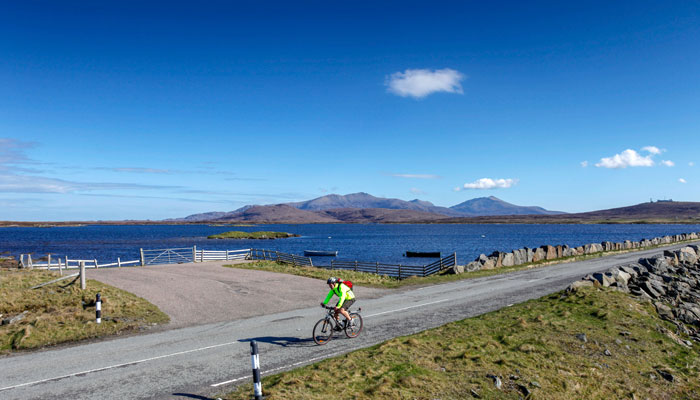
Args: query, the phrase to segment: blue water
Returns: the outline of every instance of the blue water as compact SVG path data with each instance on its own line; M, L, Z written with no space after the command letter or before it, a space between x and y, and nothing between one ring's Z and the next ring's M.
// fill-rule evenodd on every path
M16 256L22 253L32 253L35 260L48 253L54 256L75 259L96 259L101 263L115 262L118 256L123 260L135 260L139 258L139 248L154 249L191 247L195 245L200 249L214 250L260 248L302 255L304 250L339 250L337 259L420 265L433 261L429 259L407 259L402 256L405 251L440 251L445 255L457 252L459 263L471 261L481 253L489 254L495 250L506 251L524 247L536 247L546 244L566 244L574 246L605 241L617 242L690 232L700 232L700 225L475 225L471 224L449 225L432 224L392 225L332 224L308 224L304 225L263 225L252 227L236 227L197 225L106 226L94 225L78 227L26 228L0 228L0 251ZM231 230L254 231L264 230L288 232L303 235L298 238L270 240L208 240L206 236ZM328 264L328 258L319 258L316 264Z

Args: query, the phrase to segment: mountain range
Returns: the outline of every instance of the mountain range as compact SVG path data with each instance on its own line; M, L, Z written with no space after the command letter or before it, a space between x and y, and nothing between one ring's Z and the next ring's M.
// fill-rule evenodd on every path
M534 206L518 206L492 196L472 199L448 208L434 205L430 202L416 199L409 201L397 199L376 197L366 193L354 193L346 195L332 194L306 201L269 205L249 205L230 212L210 212L191 215L184 218L169 220L171 222L223 222L246 223L356 223L361 222L384 223L421 222L438 222L445 219L469 217L516 215L557 215L563 213Z

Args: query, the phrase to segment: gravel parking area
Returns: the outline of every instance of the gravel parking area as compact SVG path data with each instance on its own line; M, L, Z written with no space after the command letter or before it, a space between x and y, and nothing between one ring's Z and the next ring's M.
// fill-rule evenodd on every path
M222 267L232 261L160 265L141 267L90 269L87 273L88 279L94 279L130 292L150 301L171 317L170 329L193 325L228 321L318 305L325 297L328 291L325 282L311 278L261 271ZM387 289L377 289L356 286L354 290L359 302L355 304L361 307L362 299L376 298L388 293ZM104 313L108 312L108 299L105 299Z

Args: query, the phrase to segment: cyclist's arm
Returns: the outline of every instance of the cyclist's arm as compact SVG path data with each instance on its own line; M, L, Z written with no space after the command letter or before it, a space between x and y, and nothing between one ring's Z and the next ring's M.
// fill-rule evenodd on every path
M332 297L334 293L333 294L333 290L330 290L326 298L323 303L325 305L327 304Z

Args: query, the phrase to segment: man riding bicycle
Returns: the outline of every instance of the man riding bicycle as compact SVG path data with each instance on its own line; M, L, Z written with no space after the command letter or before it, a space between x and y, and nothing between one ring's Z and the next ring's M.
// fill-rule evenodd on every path
M327 280L330 290L325 300L320 304L324 308L331 298L335 295L339 297L339 300L335 307L335 311L334 318L339 322L338 312L340 313L346 318L345 322L352 320L347 310L348 310L355 301L355 296L350 287L349 287L336 277L331 277Z

